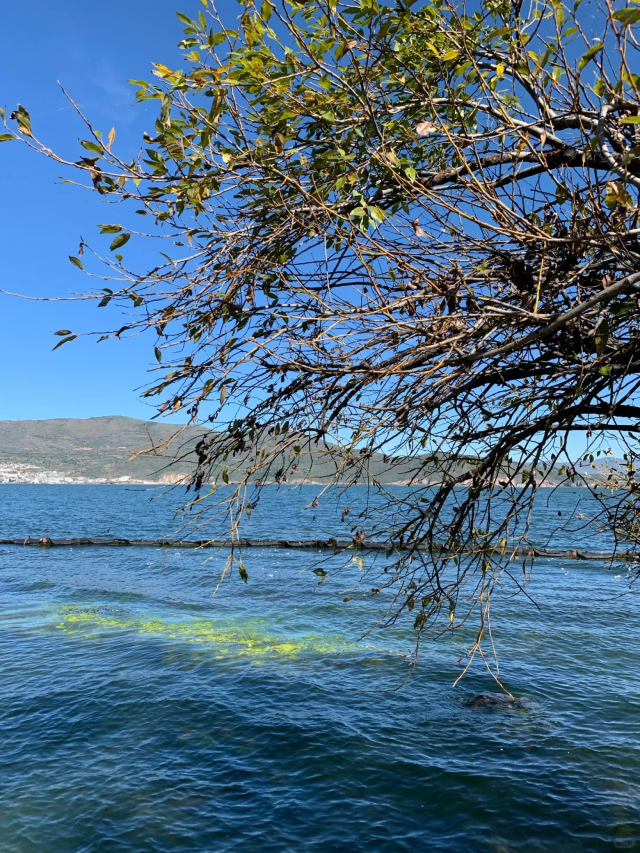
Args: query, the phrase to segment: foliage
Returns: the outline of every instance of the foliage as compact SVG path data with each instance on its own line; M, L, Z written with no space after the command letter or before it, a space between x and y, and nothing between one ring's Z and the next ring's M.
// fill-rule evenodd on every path
M157 99L160 117L140 156L128 162L117 155L114 130L105 138L89 124L80 160L64 160L38 140L23 106L15 114L18 136L32 148L82 171L105 198L135 203L151 237L163 234L172 246L150 270L131 270L123 255L144 233L118 225L101 225L110 251L94 254L109 266L115 283L97 294L101 304L133 304L134 319L114 334L154 328L159 377L144 394L159 401L159 412L185 410L192 421L204 418L224 429L201 443L192 485L199 496L211 466L223 460L241 481L228 508L234 525L252 499L247 484L286 479L302 449L334 454L336 482L364 477L373 451L412 457L414 487L406 497L386 493L398 512L377 534L407 544L390 567L369 569L376 587L395 591L387 622L409 611L418 632L453 628L477 615L477 649L487 623L491 591L507 571L512 578L514 546L527 538L532 499L552 468L602 493L601 477L577 465L569 436L584 434L588 460L623 444L633 460L640 420L638 400L640 109L636 5L586 13L558 2L485 1L481 4L316 0L246 0L233 30L206 1L195 16L181 14L185 69L154 65L155 82L137 81L139 100ZM610 486L625 486L626 513L617 513L616 534L638 544L634 484L613 464ZM617 490L601 498L604 520L615 511Z

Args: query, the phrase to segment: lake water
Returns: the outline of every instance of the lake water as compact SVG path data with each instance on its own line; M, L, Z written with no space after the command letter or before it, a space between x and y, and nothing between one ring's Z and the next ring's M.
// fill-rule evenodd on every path
M587 851L640 848L640 598L628 589L628 570L588 562L539 560L528 590L538 606L506 585L493 604L494 633L503 681L515 695L529 697L534 707L518 713L471 710L464 703L476 693L497 688L479 662L455 689L463 638L454 634L425 644L418 669L403 687L412 632L409 622L363 636L379 611L379 603L360 589L344 604L345 589L358 577L357 565L319 585L312 570L324 556L302 551L252 549L244 556L250 582L245 586L236 574L214 594L227 553L143 548L0 548L0 853L98 853L264 851ZM0 537L31 535L165 536L174 530L175 493L154 501L144 488L0 485ZM304 511L315 490L307 487L295 492L270 488L252 519L246 535L307 537L339 533L340 505ZM579 495L566 488L538 504L535 533L543 543ZM553 536L553 543L595 549L604 547L586 532ZM366 500L365 489L355 489L351 505Z

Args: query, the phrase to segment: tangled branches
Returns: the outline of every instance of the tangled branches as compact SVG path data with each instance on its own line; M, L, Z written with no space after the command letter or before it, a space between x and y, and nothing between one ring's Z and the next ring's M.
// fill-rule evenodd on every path
M192 422L210 422L216 430L200 442L192 484L198 496L215 475L238 485L228 503L234 527L262 482L282 481L321 453L334 460L330 482L374 481L370 463L382 453L410 460L410 490L386 496L397 503L384 533L410 546L377 585L394 591L387 622L410 610L417 630L456 626L478 613L477 642L483 637L492 590L527 532L535 491L551 477L579 478L591 488L618 537L638 544L633 461L640 422L640 225L640 103L634 6L597 12L596 41L584 29L579 10L554 2L518 4L488 0L476 11L438 0L417 7L409 3L265 0L260 8L246 0L237 30L224 26L214 7L184 22L186 71L155 65L156 83L139 83L138 99L158 99L161 113L143 152L131 162L117 157L113 132L106 138L90 126L81 160L63 159L37 140L24 107L13 114L24 143L85 175L89 187L107 197L136 203L152 237L168 237L172 251L148 272L131 270L124 260L125 244L143 233L117 224L101 226L112 237L111 254L95 256L110 267L111 287L94 293L101 303L133 304L134 318L114 334L153 328L161 377L146 390L161 412L185 410ZM577 466L575 435L582 436L579 454L627 453L630 475L612 463L608 493L602 470L590 478Z

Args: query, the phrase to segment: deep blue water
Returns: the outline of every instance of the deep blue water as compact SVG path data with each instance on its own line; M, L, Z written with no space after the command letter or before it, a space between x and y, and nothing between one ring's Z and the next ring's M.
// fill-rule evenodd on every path
M4 548L0 550L0 853L290 851L587 851L640 848L640 599L628 589L627 571L580 561L538 561L528 590L538 607L507 584L493 602L493 624L502 680L515 695L529 697L534 707L518 714L471 710L464 704L474 693L496 689L480 661L456 688L463 637L455 634L425 643L418 668L401 690L413 634L408 623L362 635L379 614L379 603L358 587L344 603L345 590L359 577L356 564L318 586L315 554L254 548L244 556L250 580L245 586L236 574L213 595L228 553L143 549L61 549ZM0 536L39 535L153 536L171 534L177 494L150 501L151 492L123 487L0 486ZM307 487L300 492L270 491L252 518L249 536L336 534L341 507L301 511L315 493ZM562 489L538 505L535 522L536 538L546 541L577 495ZM552 542L599 549L593 534L554 533ZM349 498L353 507L366 499L364 488Z

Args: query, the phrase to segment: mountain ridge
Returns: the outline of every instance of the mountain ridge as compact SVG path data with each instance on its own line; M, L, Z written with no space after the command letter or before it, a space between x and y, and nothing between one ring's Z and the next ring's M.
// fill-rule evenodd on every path
M43 420L0 420L0 482L65 483L83 482L94 483L173 483L183 481L193 470L197 460L193 450L198 440L212 431L204 427L149 421L117 415L79 419L71 418L55 418ZM327 482L335 472L335 465L328 453L319 450L312 455L304 451L294 461L291 457L285 467L288 482ZM406 482L419 467L419 462L408 458L393 462L378 452L368 460L371 474L383 483ZM242 469L249 461L249 453L228 463L230 482L238 481ZM220 479L223 463L213 467L212 480ZM147 452L156 447L160 448L158 454Z
M179 461L179 446L162 456L147 455L135 456L144 450L167 441L181 429L181 425L142 420L120 415L85 418L55 418L43 420L0 420L0 481L25 482L47 482L92 481L171 482L187 474L193 467L191 462ZM186 427L189 440L194 441L205 432L204 428Z
M187 481L197 462L194 447L203 436L215 434L204 426L183 425L153 420L148 421L121 415L110 415L85 418L55 418L39 420L0 420L0 483L126 483L173 484ZM424 484L441 479L443 469L455 476L469 469L472 461L447 459L444 455L437 461L423 466L424 457L389 457L375 452L367 460L369 476L386 486L413 482ZM290 455L283 457L281 471L290 483L327 483L335 477L336 461L329 453L320 449L311 453L304 449L295 459ZM225 469L230 482L239 482L251 460L251 451L211 467L211 481L219 481ZM563 478L555 471L547 471L547 485L558 485ZM347 467L345 476L339 478L342 482L350 480Z

